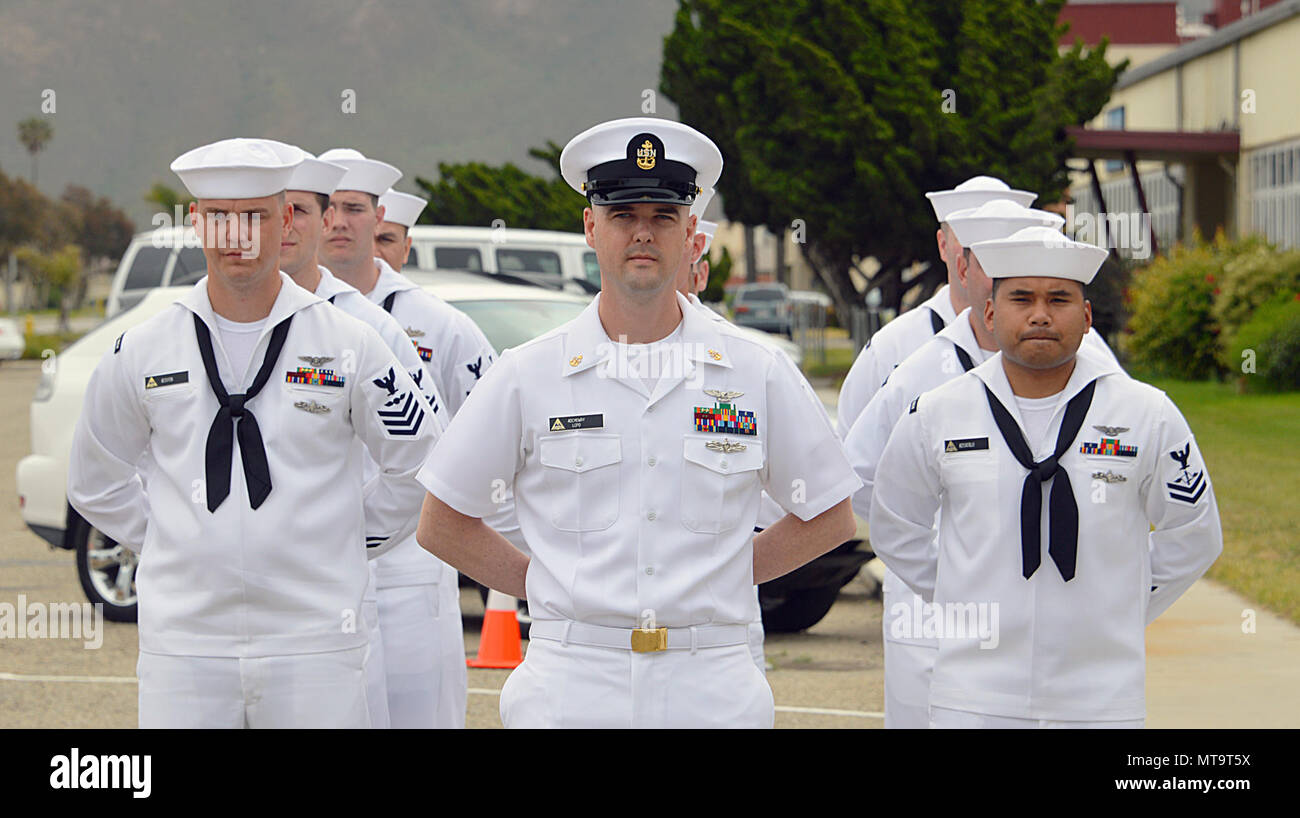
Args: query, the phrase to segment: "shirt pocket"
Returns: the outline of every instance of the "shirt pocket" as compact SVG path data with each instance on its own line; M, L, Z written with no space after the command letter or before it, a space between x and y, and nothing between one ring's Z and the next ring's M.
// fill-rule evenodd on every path
M179 384L145 389L144 398L146 405L155 405L188 398L194 395L197 389L197 385L193 383Z
M543 437L538 446L539 460L543 467L551 513L551 522L559 530L573 532L590 532L608 529L619 518L621 487L619 464L622 460L620 436L615 434L594 434L579 432L567 436Z
M308 415L327 416L335 415L341 413L346 414L345 389L340 387L332 387L284 383L282 386L283 394L288 406L296 409L295 416L301 413L304 417ZM269 387L265 391L269 391Z
M697 533L717 534L734 529L738 526L750 495L759 490L759 471L765 464L762 441L744 441L745 450L725 452L708 449L706 439L688 436L684 440L684 463L681 484L681 521L686 528Z

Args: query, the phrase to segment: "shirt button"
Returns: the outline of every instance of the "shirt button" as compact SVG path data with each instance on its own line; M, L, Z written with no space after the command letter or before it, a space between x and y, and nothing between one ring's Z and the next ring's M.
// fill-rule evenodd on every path
M648 457L648 465L652 467L657 464L657 460L654 456Z
M652 510L647 513L647 518L650 522L656 520L657 516L657 512Z
M648 575L652 575L654 574L654 570L653 566L647 566L645 569L645 573Z
M576 467L581 467L584 461L582 457L576 457L574 462Z
M728 466L728 462L725 458L720 461L720 467L725 470Z

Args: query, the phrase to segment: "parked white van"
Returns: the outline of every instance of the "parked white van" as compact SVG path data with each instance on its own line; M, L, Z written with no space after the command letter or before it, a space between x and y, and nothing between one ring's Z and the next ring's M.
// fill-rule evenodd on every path
M417 225L409 230L413 245L405 268L427 270L444 269L494 273L560 275L565 278L585 281L598 288L600 284L599 265L594 250L588 246L583 233L509 228Z
M551 275L587 283L586 291L593 292L600 287L599 266L595 254L581 233L503 228L417 225L410 230L412 248L404 270L463 270L475 272L514 274L541 284ZM135 235L116 270L106 308L106 319L133 307L154 287L190 285L203 276L207 269L196 234L190 227L163 227Z
M109 318L136 305L153 289L164 286L181 286L195 283L206 274L206 264L199 241L191 227L163 227L135 235L123 256L115 273L106 306L105 317Z

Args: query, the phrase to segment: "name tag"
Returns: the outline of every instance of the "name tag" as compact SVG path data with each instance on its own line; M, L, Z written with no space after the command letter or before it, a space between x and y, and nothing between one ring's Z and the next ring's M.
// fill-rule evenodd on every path
M945 441L944 449L945 453L954 453L965 452L989 449L989 440L986 436L981 438L952 439Z
M171 385L188 383L188 371L183 371L179 372L169 373L145 377L145 390Z
M549 431L569 431L583 429L598 429L603 428L603 414L582 415L550 417L548 424Z

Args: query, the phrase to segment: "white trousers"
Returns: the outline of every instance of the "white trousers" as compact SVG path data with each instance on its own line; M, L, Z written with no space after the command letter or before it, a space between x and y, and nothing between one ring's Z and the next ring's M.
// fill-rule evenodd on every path
M892 592L887 581L882 598L882 624L884 675L884 728L889 729L927 729L929 725L929 694L933 668L938 654L938 643L932 640L927 644L898 641L898 637L892 632L894 623L900 616L911 619L910 606L922 603L920 598L904 587L904 593ZM909 606L907 614L897 607L900 602Z
M766 663L764 650L765 632L763 627L761 611L761 604L758 604L758 585L754 586L756 603L759 611L755 620L748 625L749 646L751 655L757 667L766 676Z
M378 591L380 629L382 636L387 692L387 708L392 728L464 728L466 715L467 673L465 649L456 572L447 568L439 583L383 588Z
M137 668L139 680L139 727L144 728L366 728L370 727L363 666L365 646L337 652L247 658L175 656L140 652Z
M769 684L756 666L748 644L696 650L673 650L651 653L531 639L524 662L510 674L501 693L500 714L506 728L772 728L774 723L774 702Z
M932 672L938 652L938 648L890 640L887 635L883 642L884 650L884 728L889 729L926 729L929 725L929 709L928 702Z
M373 584L362 601L362 617L368 632L369 641L364 661L367 699L372 729L386 729L391 728L385 670L385 649L380 628L378 602L373 596Z
M936 729L1143 729L1144 720L1094 721L1044 720L997 716L938 707L932 707L930 713L930 727Z

